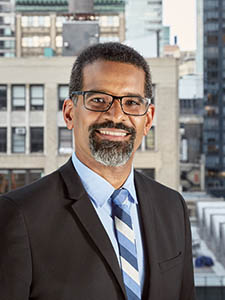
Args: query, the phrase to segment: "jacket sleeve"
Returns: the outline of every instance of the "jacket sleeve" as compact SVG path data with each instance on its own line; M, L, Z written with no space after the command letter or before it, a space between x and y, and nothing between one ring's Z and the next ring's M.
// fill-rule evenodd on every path
M184 266L181 291L180 298L180 299L185 300L196 300L195 290L194 283L193 264L192 253L192 244L191 229L190 224L187 207L185 202L183 198L181 199L184 208L185 234L185 249Z
M23 216L20 210L14 202L5 197L0 197L0 299L9 300L29 300L29 293L31 282L32 269L31 264L31 257L28 236Z

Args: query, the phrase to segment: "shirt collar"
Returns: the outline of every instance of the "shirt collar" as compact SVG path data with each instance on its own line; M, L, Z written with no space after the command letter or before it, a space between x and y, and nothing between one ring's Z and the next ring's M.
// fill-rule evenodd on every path
M83 185L90 198L94 201L94 204L98 207L102 207L105 203L110 197L115 190L115 188L107 181L102 177L93 171L81 162L77 157L75 153L76 152L73 152L72 157L72 161L75 168L77 172L81 179ZM126 188L129 192L135 203L137 203L137 198L134 183L134 178L133 165L132 167L131 172L123 186L123 188Z

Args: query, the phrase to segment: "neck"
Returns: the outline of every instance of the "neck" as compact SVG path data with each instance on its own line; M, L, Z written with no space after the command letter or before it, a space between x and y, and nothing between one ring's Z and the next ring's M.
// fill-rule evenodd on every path
M119 189L125 182L130 174L132 166L132 162L133 158L131 157L126 164L122 165L123 166L113 167L105 166L102 164L93 159L85 159L87 160L82 159L78 153L76 153L78 159L89 168L96 173L102 177L112 185L115 189Z

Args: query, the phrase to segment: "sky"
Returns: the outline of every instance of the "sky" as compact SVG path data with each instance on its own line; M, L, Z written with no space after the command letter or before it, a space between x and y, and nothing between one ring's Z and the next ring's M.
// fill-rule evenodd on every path
M171 27L170 28L171 44L174 44L174 36L177 36L178 40L177 44L179 45L182 51L189 50L195 50L196 48L196 0L163 0L163 24Z

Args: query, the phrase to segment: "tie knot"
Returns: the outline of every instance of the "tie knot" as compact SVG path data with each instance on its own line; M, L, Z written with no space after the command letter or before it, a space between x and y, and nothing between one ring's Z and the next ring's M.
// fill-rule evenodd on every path
M116 205L120 206L120 207L124 205L128 204L128 197L129 193L127 189L121 188L123 189L115 190L113 193L111 197L112 198L112 202Z

